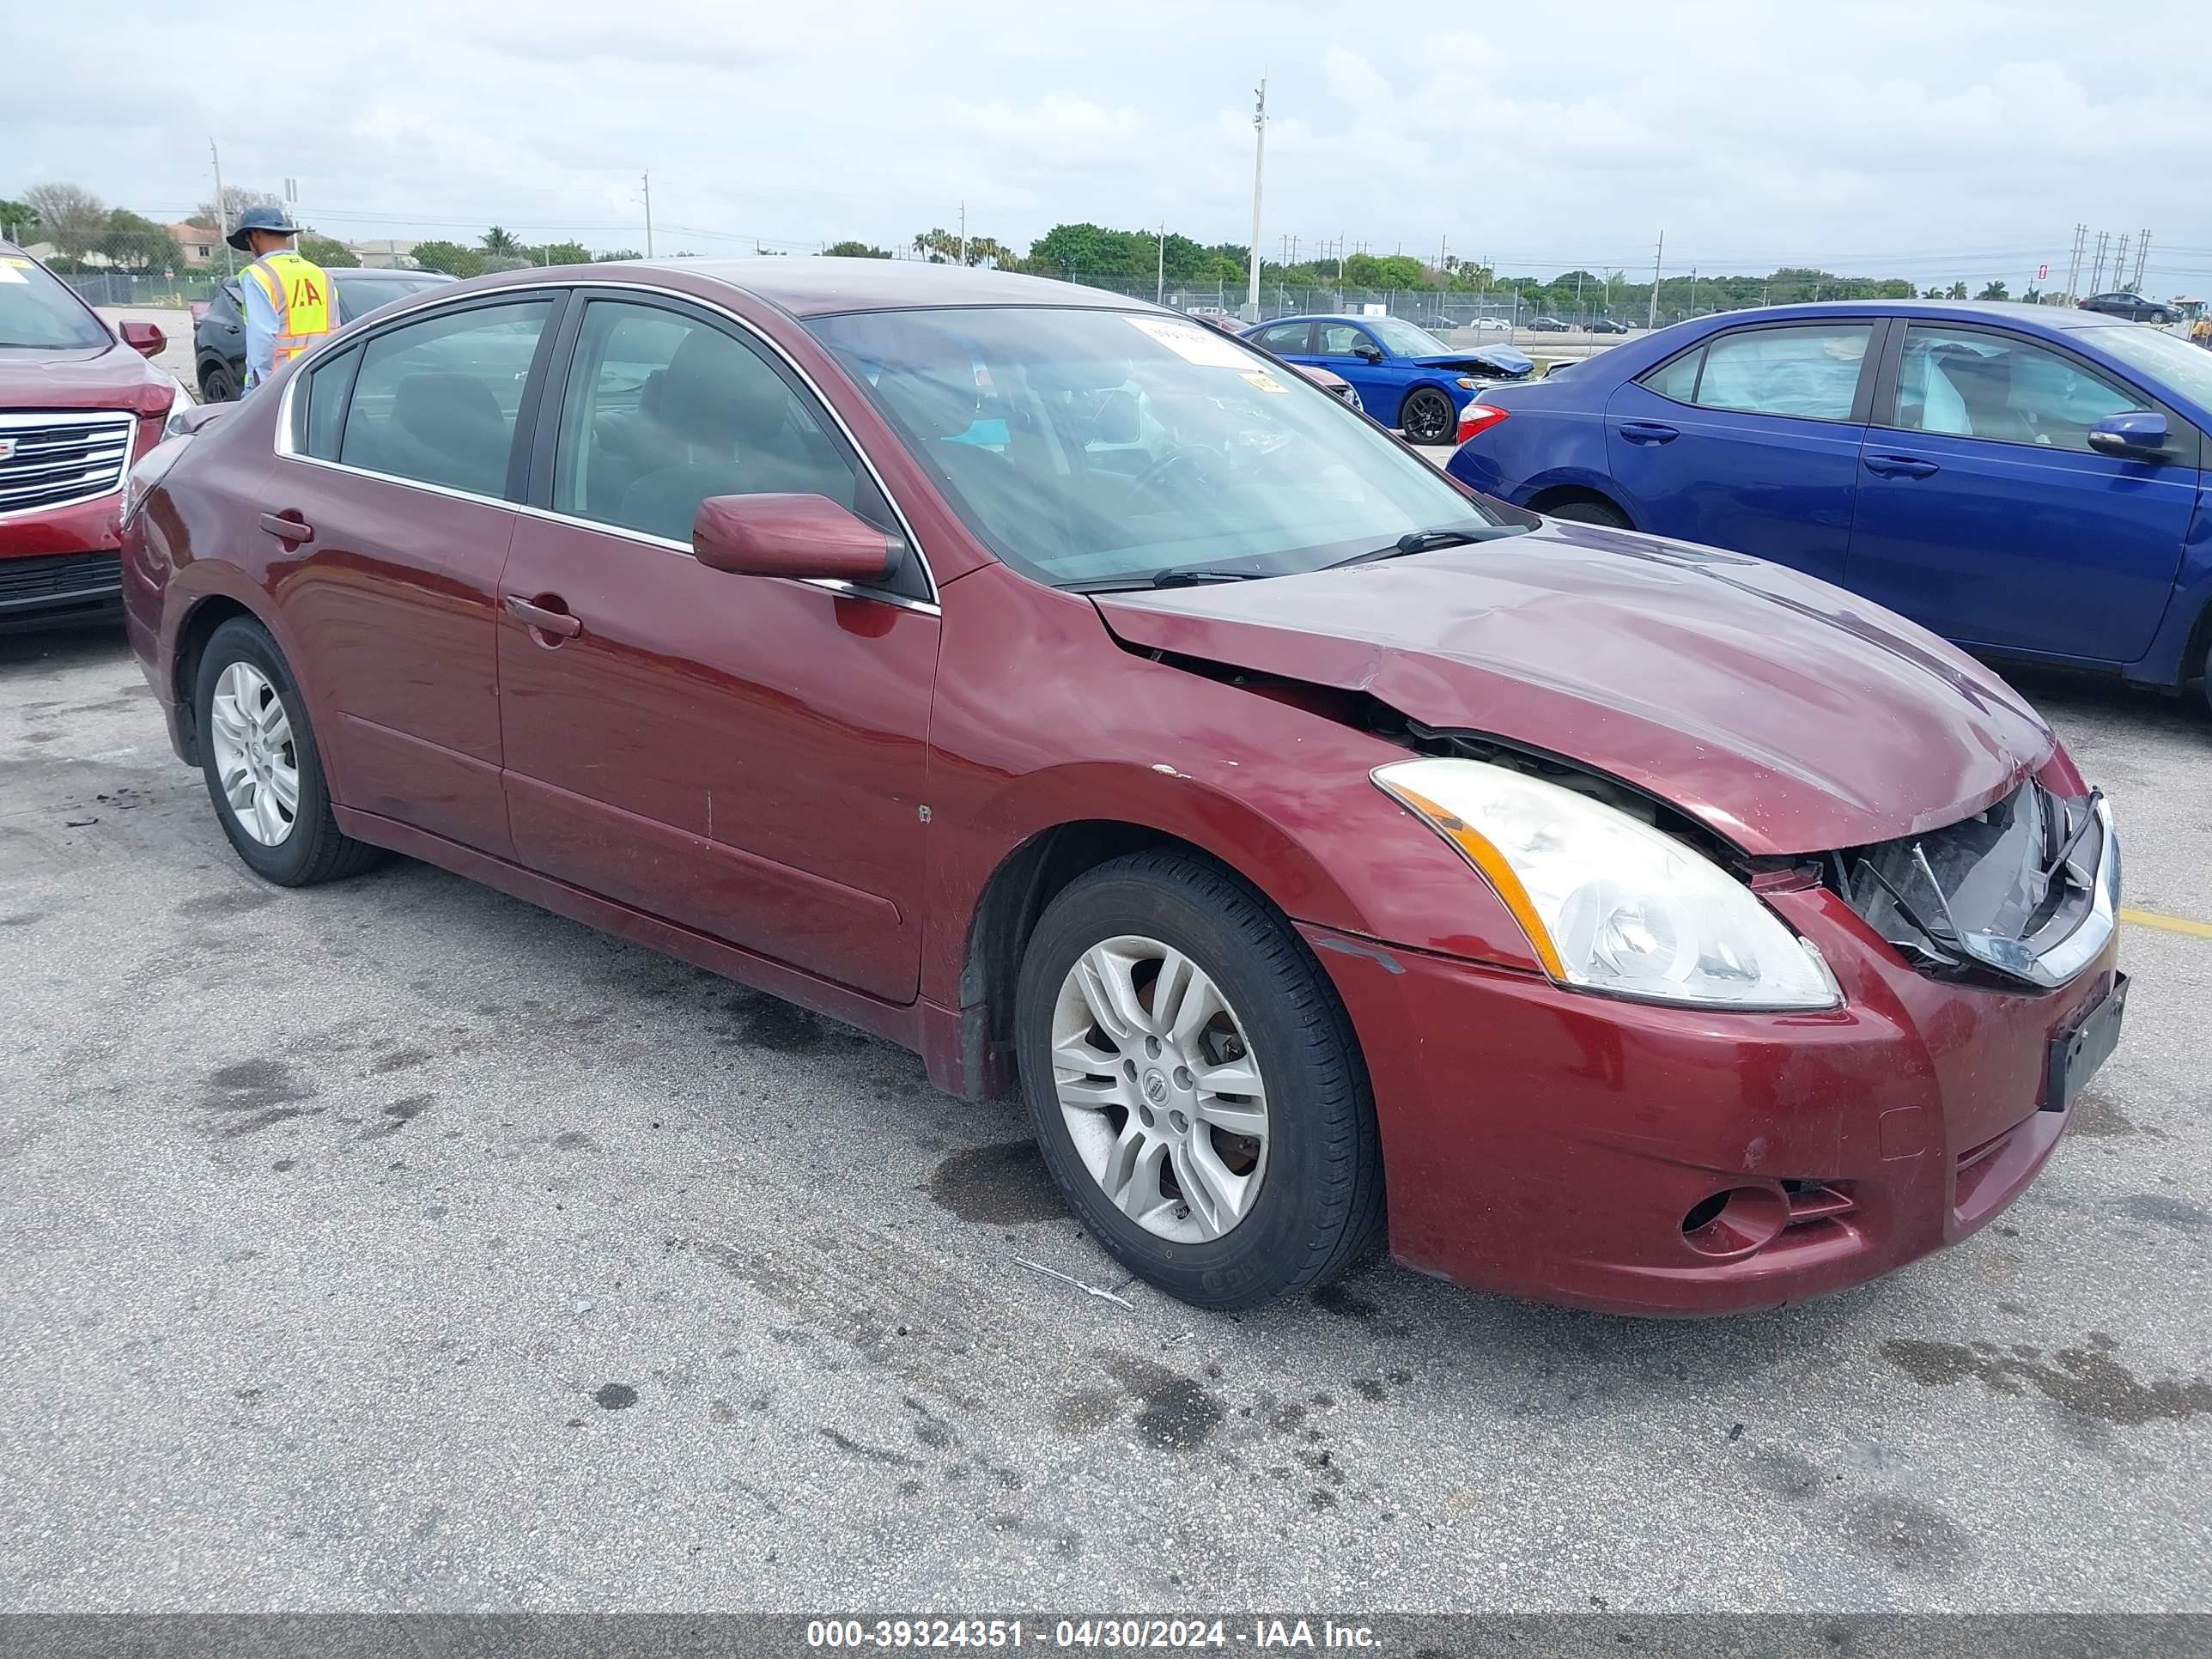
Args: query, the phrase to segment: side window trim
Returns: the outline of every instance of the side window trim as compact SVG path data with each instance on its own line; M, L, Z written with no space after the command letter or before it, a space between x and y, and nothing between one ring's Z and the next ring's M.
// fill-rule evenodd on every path
M935 577L905 515L839 416L804 376L795 372L774 343L741 319L669 290L601 283L563 290L571 299L556 330L548 328L547 339L557 332L557 393L542 397L534 411L532 442L516 447L526 461L523 489L514 497L516 505L534 515L693 557L690 545L640 530L559 510L552 504L560 428L564 408L575 382L578 344L588 309L594 303L647 307L719 331L756 356L781 383L854 472L858 495L882 502L898 527L898 537L910 556L916 592L906 592L905 570L895 569L890 584L870 586L848 582L819 581L811 584L902 604L936 605ZM556 376L549 372L544 384L550 388Z

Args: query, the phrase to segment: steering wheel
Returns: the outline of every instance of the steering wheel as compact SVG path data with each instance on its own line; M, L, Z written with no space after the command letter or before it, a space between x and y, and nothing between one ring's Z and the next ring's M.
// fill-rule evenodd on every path
M1132 477L1132 493L1152 489L1179 471L1188 471L1194 482L1202 484L1214 481L1220 476L1218 469L1226 469L1227 457L1219 450L1205 445L1179 444Z

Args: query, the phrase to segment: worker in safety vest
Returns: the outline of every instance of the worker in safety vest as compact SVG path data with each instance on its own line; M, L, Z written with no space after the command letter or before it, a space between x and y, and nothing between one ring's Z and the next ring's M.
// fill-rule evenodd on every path
M232 246L257 256L242 274L240 287L244 302L246 353L245 392L249 392L283 364L309 348L336 326L332 290L326 272L294 251L290 245L299 231L279 209L258 207L247 210L227 240Z

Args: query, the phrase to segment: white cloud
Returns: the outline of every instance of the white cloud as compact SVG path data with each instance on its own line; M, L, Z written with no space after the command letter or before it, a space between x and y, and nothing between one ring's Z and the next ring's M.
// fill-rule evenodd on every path
M1387 101L1391 96L1390 85L1362 55L1333 45L1323 58L1323 71L1333 95L1347 103L1366 106Z
M2212 106L2201 82L2201 22L2189 0L2139 0L2124 30L2096 27L2069 0L1833 0L1817 9L1687 0L1667 8L1589 0L1560 43L1531 24L1347 31L1340 7L1285 5L1256 33L1249 5L1143 0L1082 9L1011 0L845 0L835 8L687 0L609 9L602 0L385 0L348 15L340 50L305 55L282 72L283 121L260 118L254 100L195 90L194 64L246 59L252 21L228 0L174 0L132 21L132 52L115 58L102 16L60 5L16 9L9 27L12 80L0 196L55 177L166 218L208 195L207 135L221 138L227 179L264 187L295 176L310 216L342 234L473 236L495 220L531 238L572 235L593 246L642 245L637 176L650 168L660 245L719 253L857 236L896 247L967 205L970 230L1021 244L1061 220L1176 227L1207 241L1249 235L1250 88L1266 74L1271 109L1264 237L1471 251L1516 270L1647 265L1662 226L1670 264L1753 268L1786 260L1942 280L2025 279L2040 259L2063 264L2073 224L2154 233L2153 289L2212 289L2212 192L2188 187L2185 158L2212 153Z

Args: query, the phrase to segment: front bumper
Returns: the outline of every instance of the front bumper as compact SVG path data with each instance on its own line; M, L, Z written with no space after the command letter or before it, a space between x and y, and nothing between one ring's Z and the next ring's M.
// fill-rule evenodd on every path
M1694 1315L1766 1309L1856 1285L1972 1233L2020 1194L2053 1151L2070 1114L2043 1109L2050 1042L2111 990L2117 964L2112 939L2061 988L2013 991L1934 980L1915 972L1832 892L1822 887L1769 898L1787 922L1821 946L1845 996L1840 1010L1789 1015L1660 1006L1570 992L1540 976L1305 932L1347 1005L1370 1070L1382 1132L1394 1254L1408 1264L1473 1287L1624 1313Z

